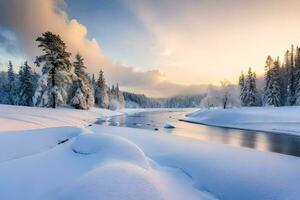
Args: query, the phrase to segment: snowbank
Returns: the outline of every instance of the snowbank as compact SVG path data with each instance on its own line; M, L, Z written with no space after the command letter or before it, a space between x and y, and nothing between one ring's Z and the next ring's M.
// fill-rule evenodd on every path
M76 136L84 131L80 128L74 127L57 127L55 128L50 128L22 131L4 132L0 132L0 163L8 160L15 159L26 156L42 152L49 149L54 147L59 144L65 142L71 138Z
M143 152L138 146L131 142L120 137L104 134L93 134L83 134L78 136L72 145L72 150L76 153L87 155L92 154L98 154L97 156L111 160L126 160L126 161L137 165L148 170L149 166L146 157Z
M130 200L162 200L164 199L159 189L156 185L150 172L142 168L126 163L115 163L96 168L85 175L78 180L63 193L59 199L71 200L96 200L100 199L107 200L119 200L123 199Z
M153 131L115 127L106 127L97 125L90 128L95 132L101 132L105 130L108 133L121 136L131 141L140 147L157 165L178 170L189 178L192 187L203 192L197 196L199 200L205 190L219 199L229 200L236 199L250 200L283 199L295 200L299 199L300 193L298 186L300 183L300 159L297 157L289 156L275 153L261 152L251 149L235 147L221 144L212 144L208 142L197 141L170 135L165 135L153 134ZM177 174L177 181L181 178ZM196 193L191 192L191 197Z
M277 133L284 133L291 134L300 135L300 107L293 106L293 107L253 107L242 108L226 109L209 109L201 110L188 114L184 120L190 122L203 124L224 127L252 130L265 131Z
M233 147L226 145L197 141L168 134L158 134L154 131L138 129L94 125L87 128L83 128L89 121L93 121L100 116L118 113L98 109L90 111L81 111L64 108L58 110L0 105L0 131L0 194L0 199L16 200L21 199L39 200L68 199L79 199L94 200L98 199L113 200L117 199L132 200L147 199L156 200L205 200L222 199L226 200L239 199L247 200L284 199L295 200L299 199L300 192L298 187L300 183L300 159L296 157L283 155L274 153L260 152L250 149ZM3 120L7 120L7 124L2 124ZM23 131L15 131L23 128ZM11 132L6 130L16 130Z
M59 108L55 109L34 107L16 106L4 105L0 104L0 131L8 131L25 130L41 128L45 128L63 126L76 126L83 127L95 121L97 118L113 116L122 114L121 112L97 108L93 108L90 110L80 110L68 108Z

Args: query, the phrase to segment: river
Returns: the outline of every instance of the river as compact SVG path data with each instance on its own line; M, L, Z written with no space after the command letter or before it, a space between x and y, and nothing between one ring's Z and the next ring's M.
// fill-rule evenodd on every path
M127 127L154 130L161 134L171 134L183 137L193 138L194 139L211 142L212 146L215 143L220 143L235 146L255 149L259 151L279 153L289 155L300 157L300 137L291 135L274 133L270 133L255 131L248 131L226 128L222 128L184 122L179 120L184 118L187 113L186 111L153 111L151 112L142 112L111 117L106 119L100 119L95 123L103 125ZM166 123L171 124L176 127L172 129L163 128Z

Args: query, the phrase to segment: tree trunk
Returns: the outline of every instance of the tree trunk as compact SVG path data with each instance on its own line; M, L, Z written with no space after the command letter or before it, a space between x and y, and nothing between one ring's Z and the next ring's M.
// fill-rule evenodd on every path
M226 109L227 105L227 100L226 98L223 104L223 109Z

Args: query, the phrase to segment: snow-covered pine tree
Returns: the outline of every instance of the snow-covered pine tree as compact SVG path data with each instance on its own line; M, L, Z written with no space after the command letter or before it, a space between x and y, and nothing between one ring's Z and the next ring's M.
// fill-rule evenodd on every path
M19 75L19 98L19 104L21 105L28 106L32 106L33 104L32 97L33 99L34 91L34 86L32 81L34 80L33 73L31 68L26 61L22 67L20 68Z
M71 67L70 56L72 55L66 51L66 44L62 40L60 36L49 32L45 32L39 37L35 40L39 43L38 47L42 48L44 54L37 57L35 62L37 66L43 65L42 68L42 75L38 82L38 86L35 93L34 98L34 105L38 106L55 108L59 105L65 103L67 99L67 93L68 85L71 81L70 75Z
M287 100L286 105L291 106L295 104L295 76L294 59L294 48L292 44L291 51L292 52L287 51L285 55L285 63L286 67L285 67L287 71L286 75L287 77Z
M8 83L8 79L7 72L4 72L0 71L0 103L3 104L9 104L9 96Z
M264 82L265 80L264 95L264 103L262 104L269 105L269 100L271 93L271 84L272 76L272 72L271 68L272 70L274 66L274 61L271 56L268 56L266 62L265 69Z
M287 83L286 72L285 65L282 63L280 67L280 76L281 82L280 87L281 101L281 105L283 105L283 107L286 103L287 91Z
M99 107L104 108L108 108L109 104L109 98L107 90L108 90L106 84L103 71L101 69L99 72L99 76L97 81L95 93L96 101L96 103Z
M92 74L91 83L95 92L96 89L97 83L96 81L95 76L96 75Z
M70 101L71 105L78 109L90 109L94 104L94 98L92 86L88 78L88 76L85 72L86 67L85 66L83 57L79 54L77 54L75 58L75 62L73 63L75 76L73 82L73 86L72 88L74 92Z
M17 82L16 80L18 78L15 75L12 62L10 60L9 62L7 74L8 82L8 104L15 105L17 104L18 100Z
M245 101L247 106L256 106L257 104L257 96L256 79L256 74L253 72L252 72L251 68L249 68L248 73L246 79L245 86L246 84L246 101Z
M295 100L296 105L300 105L300 49L297 45L295 57Z
M15 81L15 76L12 63L13 62L9 61L8 68L8 74L7 72L8 77L8 81L12 83L13 82Z
M244 73L242 72L239 78L239 82L240 96L241 105L244 106L246 105L246 93L245 78Z
M279 58L277 58L277 59L274 63L273 68L272 66L269 70L271 75L271 78L269 83L268 90L269 92L267 101L268 105L272 105L277 106L275 107L281 106L281 94L280 87L281 83L280 74L280 65Z

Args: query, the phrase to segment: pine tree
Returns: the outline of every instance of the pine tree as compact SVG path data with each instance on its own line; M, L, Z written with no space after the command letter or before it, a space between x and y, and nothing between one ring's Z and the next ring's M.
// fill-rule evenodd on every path
M91 82L94 89L95 90L97 85L96 78L95 80L95 76L96 75L92 74Z
M38 47L40 47L44 53L43 55L37 57L35 63L39 66L43 63L42 71L42 75L38 83L39 84L34 97L34 104L38 106L45 106L55 108L57 107L57 105L65 103L67 99L67 87L71 80L70 75L71 65L70 58L71 54L66 51L66 46L59 35L56 35L50 32L45 32L39 37L35 40L39 43Z
M8 74L7 72L8 77L8 81L11 83L13 83L15 80L15 76L12 63L13 62L9 61L8 70Z
M266 61L265 70L264 80L265 80L264 97L264 104L267 104L268 106L268 102L271 94L271 83L272 75L271 70L274 66L274 61L271 56L268 56Z
M268 105L281 106L281 91L280 87L281 83L280 74L280 65L279 58L278 58L271 67L268 72L270 74L270 78L269 82L267 86L268 95L267 96L267 103Z
M239 82L240 96L241 105L244 106L246 105L246 93L245 78L244 73L242 72L239 78Z
M295 63L295 95L296 105L300 105L300 48L298 47L296 48Z
M281 87L282 83L281 78L281 70L280 66L279 57L274 63L274 60L269 55L266 61L265 72L265 91L264 96L265 100L265 104L269 105L280 106L281 106L282 98L281 92L282 88Z
M285 61L287 73L286 75L287 77L287 100L286 104L289 106L291 106L295 104L295 76L294 59L294 48L292 44L291 51L292 52L287 51L285 57Z
M8 81L8 103L12 105L18 104L17 103L18 99L17 98L17 90L16 79L12 63L10 60L9 62L7 75Z
M99 72L99 76L97 82L97 86L95 92L96 100L96 104L102 108L108 108L109 104L109 99L108 95L107 88L105 80L103 71L101 69Z
M74 74L76 75L73 79L73 92L72 97L70 101L71 105L78 109L90 109L94 104L94 97L93 93L92 86L88 78L88 76L85 72L86 67L85 66L83 57L79 54L77 54L75 60L73 64L74 68Z
M249 68L248 73L246 80L246 99L245 101L247 106L256 106L257 104L257 97L256 80L256 74L253 72L252 72L251 68Z
M86 74L84 70L87 68L84 65L84 61L83 57L79 54L76 54L75 58L75 62L73 63L74 69L74 73L79 77L84 78L82 77L86 78Z
M34 80L33 73L31 68L26 61L22 67L20 68L19 75L20 86L19 87L19 96L20 94L19 103L21 105L28 106L32 106L33 104L32 97L33 99L34 91L34 86L32 81Z
M280 68L280 77L281 81L280 86L281 102L281 106L282 104L283 106L286 104L287 92L287 86L286 71L285 66L283 63Z

